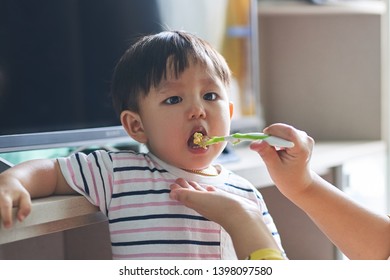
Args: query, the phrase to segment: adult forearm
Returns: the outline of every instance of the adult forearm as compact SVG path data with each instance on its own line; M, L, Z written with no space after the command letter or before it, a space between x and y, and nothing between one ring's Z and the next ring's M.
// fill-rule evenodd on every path
M348 257L352 259L386 259L390 254L390 219L385 215L375 214L352 200L344 193L318 176L316 176L311 186L305 191L290 198L293 202L309 215L310 217L317 225L340 250Z

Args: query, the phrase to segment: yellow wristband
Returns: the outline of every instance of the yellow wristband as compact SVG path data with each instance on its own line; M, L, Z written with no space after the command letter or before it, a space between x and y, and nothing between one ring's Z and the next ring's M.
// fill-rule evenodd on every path
M284 259L281 252L279 250L268 248L264 248L266 249L260 249L255 251L249 255L247 259L250 260L284 260Z

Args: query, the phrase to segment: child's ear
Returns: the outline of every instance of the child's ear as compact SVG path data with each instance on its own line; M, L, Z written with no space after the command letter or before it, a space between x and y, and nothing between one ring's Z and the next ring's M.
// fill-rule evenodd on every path
M126 110L121 113L120 117L121 123L124 128L129 135L129 136L140 143L145 143L147 142L147 138L144 132L144 127L143 129L142 121L138 113L133 112L133 111Z
M230 119L232 119L234 108L234 106L232 102L229 102L230 117Z

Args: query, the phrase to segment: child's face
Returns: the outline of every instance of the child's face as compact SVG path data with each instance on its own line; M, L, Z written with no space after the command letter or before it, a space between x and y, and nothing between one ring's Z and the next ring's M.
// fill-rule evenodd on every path
M139 124L145 137L140 141L147 144L149 150L163 161L180 168L189 169L199 169L206 168L222 151L225 144L215 144L204 149L193 145L193 134L201 131L204 135L213 136L229 135L230 127L230 122L232 106L228 99L226 86L214 75L209 74L205 67L199 64L192 64L182 73L178 79L171 75L167 79L162 81L158 87L152 88L148 95L140 100Z

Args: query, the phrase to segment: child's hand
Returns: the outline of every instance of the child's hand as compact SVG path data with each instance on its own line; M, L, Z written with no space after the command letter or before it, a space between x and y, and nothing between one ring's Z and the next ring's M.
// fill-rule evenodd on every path
M203 216L219 224L228 231L231 227L235 227L237 222L235 221L245 218L242 214L244 212L249 213L259 219L263 218L256 204L251 201L235 195L217 189L211 186L203 187L195 182L188 182L181 178L176 180L176 183L171 185L171 190L170 197L175 200L178 200L186 206L193 209Z
M67 183L63 175L62 174L57 160L47 159L43 159L39 160L32 160L24 162L6 170L0 174L0 218L3 225L8 228L12 226L12 207L18 207L17 215L16 216L19 221L23 221L31 211L31 198L46 197L55 194L74 194L75 192Z
M255 142L251 144L250 148L259 153L266 165L270 175L274 182L281 192L288 196L294 195L306 189L312 182L312 173L309 164L314 144L314 140L304 132L284 124L275 124L264 129L264 133L280 137L293 142L295 147L278 150L264 142Z
M31 199L29 194L25 188L21 185L19 181L11 177L1 173L0 178L0 220L4 227L9 228L12 226L12 208L17 205L19 208L17 212L17 219L22 222L31 211Z

